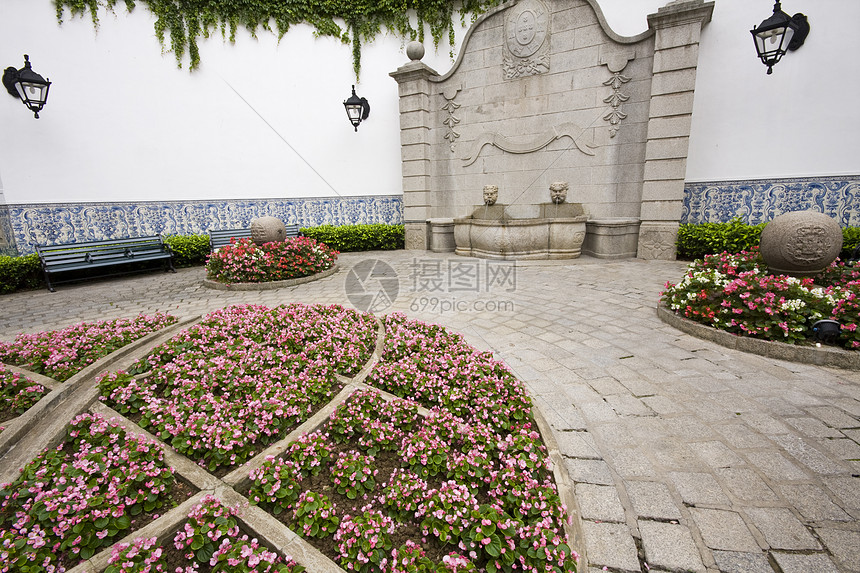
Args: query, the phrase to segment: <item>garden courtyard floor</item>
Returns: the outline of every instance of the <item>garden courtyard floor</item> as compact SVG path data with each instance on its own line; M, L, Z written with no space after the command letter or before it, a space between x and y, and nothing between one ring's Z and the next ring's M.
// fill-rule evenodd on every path
M791 363L747 354L688 336L660 322L654 309L665 281L679 281L686 265L682 262L629 260L609 262L585 257L571 261L527 261L513 265L415 251L341 254L338 273L316 282L273 290L229 292L204 288L202 267L60 286L55 294L40 290L0 297L0 338L10 340L18 333L59 328L78 322L163 311L179 317L197 315L232 304L257 303L272 307L290 301L364 306L374 295L379 315L395 311L460 332L478 349L492 350L524 382L552 427L576 490L591 571L639 571L816 572L860 570L860 372Z

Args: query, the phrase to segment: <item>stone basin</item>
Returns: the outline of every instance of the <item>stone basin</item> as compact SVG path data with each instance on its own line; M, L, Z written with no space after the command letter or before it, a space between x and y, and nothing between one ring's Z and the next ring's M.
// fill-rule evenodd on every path
M562 259L579 257L586 232L586 222L588 218L581 204L576 203L520 205L497 205L476 207L471 216L454 219L455 254L490 259L515 260L542 259Z

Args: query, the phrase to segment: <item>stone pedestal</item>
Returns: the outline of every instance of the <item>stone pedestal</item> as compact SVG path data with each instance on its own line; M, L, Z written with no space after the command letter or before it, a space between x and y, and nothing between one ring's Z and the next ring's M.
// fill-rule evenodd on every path
M456 246L454 236L454 222L453 218L436 218L428 220L429 230L429 247L432 252L440 253L449 252L455 252Z
M614 259L633 258L637 256L640 221L634 218L616 218L614 219L599 219L589 220L586 224L587 233L582 248L582 254L603 259Z

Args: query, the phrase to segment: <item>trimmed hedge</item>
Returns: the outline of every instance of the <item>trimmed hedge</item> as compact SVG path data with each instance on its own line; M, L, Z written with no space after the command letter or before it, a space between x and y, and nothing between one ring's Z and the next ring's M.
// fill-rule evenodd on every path
M728 222L721 223L682 224L679 228L677 243L677 256L681 259L698 259L710 254L718 254L723 252L736 253L750 249L759 245L761 233L766 224L750 225L743 223L738 217ZM853 249L860 245L860 227L842 228L843 238L843 246L839 256L843 261L849 257Z
M709 254L716 254L724 252L735 253L758 246L765 223L757 225L749 225L742 222L738 217L726 223L681 224L679 228L677 243L677 257L683 259L697 259Z
M302 234L323 243L340 252L348 252L378 250L393 250L405 248L405 234L404 225L372 224L362 224L360 225L345 225L341 226L325 225L301 229Z
M20 290L33 289L45 286L40 260L37 253L18 257L0 256L0 294L5 294Z
M202 234L200 235L174 235L164 237L164 242L169 245L174 254L174 266L179 267L187 267L204 265L210 252L210 239L208 234Z

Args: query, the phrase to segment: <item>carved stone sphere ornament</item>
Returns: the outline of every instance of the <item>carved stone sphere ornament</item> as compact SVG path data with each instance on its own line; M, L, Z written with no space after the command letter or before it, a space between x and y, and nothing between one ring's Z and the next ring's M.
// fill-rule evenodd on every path
M569 184L566 182L552 182L549 188L551 201L555 204L560 204L566 201Z
M771 274L786 274L797 277L812 276L822 271L835 260L841 250L843 237L839 224L832 218L822 213L813 211L796 211L786 213L777 217L765 226L760 239L760 252Z
M420 60L424 57L425 53L425 49L422 43L417 41L412 41L407 44L406 49L406 53L408 58L412 61L416 61Z
M486 185L483 189L483 203L488 206L492 206L497 202L499 189L497 185Z
M285 226L282 221L274 217L268 216L252 219L250 225L251 237L255 244L260 245L269 242L284 241L286 236Z

